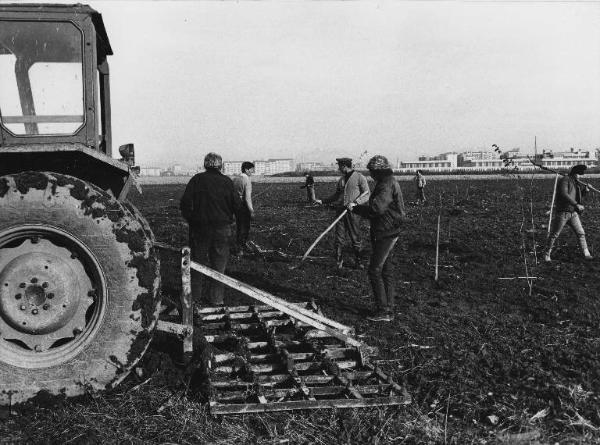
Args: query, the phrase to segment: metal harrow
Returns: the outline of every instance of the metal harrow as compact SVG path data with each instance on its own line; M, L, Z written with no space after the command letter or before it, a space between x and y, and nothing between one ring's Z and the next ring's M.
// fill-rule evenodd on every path
M374 406L411 404L411 397L402 386L396 383L369 360L376 350L353 338L353 329L325 317L313 303L291 303L191 261L188 248L182 249L182 325L160 320L157 329L177 334L183 339L184 355L190 356L193 350L192 340L194 329L200 329L204 372L208 383L206 396L212 415L322 408L352 408ZM205 307L194 310L191 303L190 268L230 286L264 304L230 307Z

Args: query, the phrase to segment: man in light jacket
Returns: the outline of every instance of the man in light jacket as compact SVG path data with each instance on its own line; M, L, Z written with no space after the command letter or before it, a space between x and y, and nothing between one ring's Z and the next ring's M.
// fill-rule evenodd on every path
M571 228L578 238L579 244L585 259L592 259L587 244L584 230L581 223L579 214L585 209L582 203L582 197L588 192L587 187L583 186L579 183L578 178L583 175L587 167L580 164L572 167L569 174L561 178L556 187L556 194L554 204L555 210L555 214L552 220L551 232L548 241L547 250L544 259L547 263L551 261L551 253L555 243L565 225L569 224Z
M426 180L424 176L421 171L422 170L417 170L416 175L414 179L415 184L417 188L417 204L425 204L426 200L425 196L424 189L426 185Z
M352 166L352 159L344 157L336 159L341 176L337 183L335 193L329 197L322 200L322 203L332 203L336 210L336 215L338 215L353 204L363 204L369 200L369 187L366 178L360 173L355 171ZM355 257L355 268L364 268L361 262L361 249L360 216L349 211L335 227L335 256L338 269L343 267L343 250L345 234L346 232L352 246Z
M252 200L252 185L250 177L255 171L255 167L252 162L246 161L242 163L240 175L234 178L234 187L242 203L239 210L236 215L237 241L237 254L241 254L246 247L247 250L247 243L249 236L251 221L254 217L254 210Z

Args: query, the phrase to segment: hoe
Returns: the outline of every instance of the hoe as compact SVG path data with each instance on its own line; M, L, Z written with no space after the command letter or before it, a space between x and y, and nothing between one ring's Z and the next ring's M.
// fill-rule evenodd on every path
M157 242L147 222L126 197L135 180L135 157L132 143L119 147L120 161L112 157L109 67L107 58L113 52L100 14L87 6L0 4L0 406L15 406L42 396L71 397L91 389L104 390L120 384L144 354L156 329L177 335L182 339L184 358L199 348L211 412L218 414L329 407L354 407L411 403L408 393L368 360L374 351L352 337L352 330L323 316L314 303L293 304L190 261L188 249L175 249L182 259L182 301L177 320L160 315L159 249L174 250ZM233 287L257 301L253 306L193 308L189 287L190 268Z

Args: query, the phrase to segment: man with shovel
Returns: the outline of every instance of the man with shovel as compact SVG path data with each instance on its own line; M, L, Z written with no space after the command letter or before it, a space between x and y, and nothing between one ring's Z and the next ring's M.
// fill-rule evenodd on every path
M344 157L336 159L341 176L337 183L335 193L329 197L322 200L323 204L332 204L335 208L338 216L352 205L366 203L369 199L369 187L366 178L360 173L355 171L352 166L352 159ZM361 262L361 249L360 216L348 211L341 220L335 227L335 257L338 270L343 267L343 250L345 234L346 232L351 243L355 257L355 268L364 268Z
M579 245L585 259L593 259L589 251L587 244L584 230L581 223L579 215L584 209L582 202L582 197L586 194L588 190L587 186L582 186L578 178L585 173L587 166L580 164L572 167L568 175L561 178L556 187L556 194L554 205L556 212L552 220L551 231L548 240L547 250L544 258L545 262L551 262L551 253L555 243L565 225L569 225L578 238Z

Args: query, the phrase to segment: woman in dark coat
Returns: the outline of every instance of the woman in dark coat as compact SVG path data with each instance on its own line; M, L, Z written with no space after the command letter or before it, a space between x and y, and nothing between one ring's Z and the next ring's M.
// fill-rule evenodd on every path
M393 176L393 172L386 157L377 155L369 160L367 167L375 182L375 186L368 203L363 205L350 204L348 207L353 211L370 219L370 234L372 246L372 252L368 269L368 275L373 291L377 308L376 313L366 318L372 321L393 321L393 313L395 293L394 278L394 273L392 265L393 250L398 238L405 215L404 203L400 186Z

